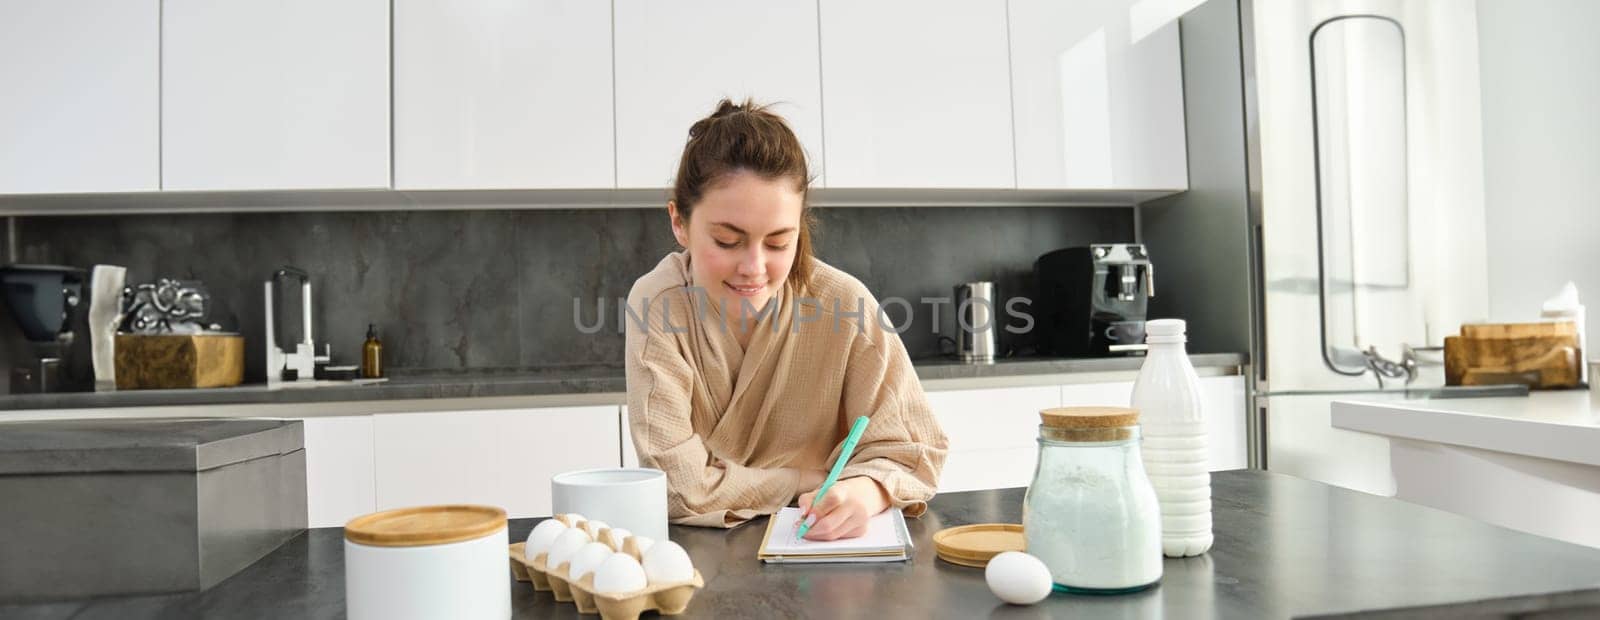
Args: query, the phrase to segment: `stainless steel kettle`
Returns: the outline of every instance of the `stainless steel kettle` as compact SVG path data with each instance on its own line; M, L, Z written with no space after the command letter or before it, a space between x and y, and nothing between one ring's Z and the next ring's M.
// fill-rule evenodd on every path
M956 321L956 354L959 360L966 363L992 363L995 358L998 316L994 283L986 281L962 283L954 287L954 297Z

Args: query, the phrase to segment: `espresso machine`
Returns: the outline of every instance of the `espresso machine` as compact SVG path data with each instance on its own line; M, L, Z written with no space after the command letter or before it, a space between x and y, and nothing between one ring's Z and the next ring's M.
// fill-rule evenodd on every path
M93 387L93 371L85 371L91 358L87 349L88 337L78 326L86 323L85 313L88 307L85 288L87 273L81 268L53 265L34 265L15 264L0 267L0 293L13 320L30 344L26 358L10 368L10 388L13 393L31 393L86 390Z
M286 266L273 273L265 283L265 313L266 379L269 385L285 382L313 381L317 359L312 330L313 319L312 288L309 275L303 270L290 266ZM298 285L298 308L293 312L284 312L287 299L294 297L291 289L280 288L280 281ZM293 323L295 314L299 320L298 331Z
M1102 356L1144 352L1144 328L1149 298L1154 296L1153 267L1143 244L1111 243L1061 249L1041 255L1033 265L1039 298L1033 303L1038 333L1037 346L1041 353L1064 356Z

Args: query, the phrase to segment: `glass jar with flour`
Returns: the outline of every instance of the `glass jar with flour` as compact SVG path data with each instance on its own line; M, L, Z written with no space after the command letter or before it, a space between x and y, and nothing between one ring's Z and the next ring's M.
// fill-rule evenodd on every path
M1138 414L1134 409L1111 407L1067 407L1041 411L1038 467L1024 499L1023 524L1028 552L1043 561L1050 571L1057 591L1088 593L1117 593L1141 590L1156 584L1162 576L1161 516L1157 497L1141 462Z

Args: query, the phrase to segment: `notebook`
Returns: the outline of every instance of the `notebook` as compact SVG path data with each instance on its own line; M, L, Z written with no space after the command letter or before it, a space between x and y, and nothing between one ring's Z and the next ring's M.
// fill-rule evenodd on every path
M870 519L867 533L859 537L829 541L815 541L795 537L797 523L800 519L801 509L787 506L769 519L765 536L757 557L768 563L824 563L905 561L910 558L910 552L913 546L902 511L898 509L889 509Z

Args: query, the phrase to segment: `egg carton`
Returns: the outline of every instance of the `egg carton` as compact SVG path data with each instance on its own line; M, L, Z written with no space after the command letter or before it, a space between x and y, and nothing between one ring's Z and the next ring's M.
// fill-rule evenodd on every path
M525 556L525 542L509 545L510 564L513 577L520 582L530 582L536 591L550 591L558 602L573 602L581 614L600 614L603 620L634 620L647 611L655 611L662 615L679 615L686 609L696 590L705 587L703 578L698 570L694 570L692 579L686 582L647 585L641 590L619 593L598 593L594 589L592 572L575 582L568 578L569 561L554 567L546 566L547 553L539 553L530 562ZM609 527L589 532L594 540L601 542L616 552L626 553L642 563L643 557L635 537L629 536L618 545L612 538ZM573 528L571 520L565 514L552 517Z

